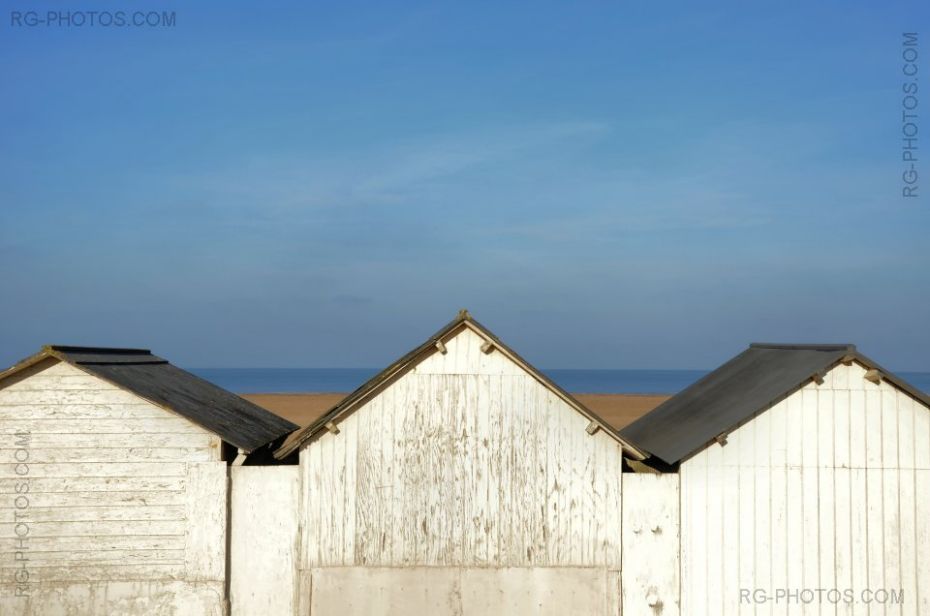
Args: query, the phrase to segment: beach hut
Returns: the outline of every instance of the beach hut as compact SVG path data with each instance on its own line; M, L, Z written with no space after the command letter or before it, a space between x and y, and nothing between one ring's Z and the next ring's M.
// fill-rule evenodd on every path
M681 561L681 613L693 616L728 614L930 614L930 398L849 345L754 345L620 432L625 439L651 454L646 466L680 477Z
M453 321L363 385L309 427L293 435L275 455L285 457L299 450L299 546L296 561L297 606L279 606L278 613L321 614L617 614L620 606L624 455L638 460L644 456L601 419L532 366L463 310ZM291 599L287 586L271 595ZM234 604L234 613L248 613L247 606Z
M0 374L0 521L2 553L0 614L226 614L227 497L228 467L268 458L269 449L298 427L143 350L50 346Z

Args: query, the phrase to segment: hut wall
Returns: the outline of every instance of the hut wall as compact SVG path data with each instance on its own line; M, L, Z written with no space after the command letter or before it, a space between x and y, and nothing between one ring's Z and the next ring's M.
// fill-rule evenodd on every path
M220 459L220 439L188 421L65 363L53 363L0 389L0 609L0 614L69 614L73 613L144 614L179 613L220 614L224 608L226 501L226 466Z
M482 352L483 339L467 329L446 342L446 353L434 353L338 424L339 433L326 433L301 449L301 598L307 602L312 588L339 588L349 580L368 579L380 589L396 571L397 584L425 584L432 588L451 588L448 604L461 606L466 581L456 570L481 569L490 593L508 601L520 575L548 577L546 572L504 574L505 569L590 568L588 588L599 588L589 600L605 606L618 602L620 565L622 451L618 442L601 431L586 432L590 421L500 352ZM369 578L352 568L378 568L379 576ZM427 573L410 578L413 568ZM566 584L552 587L567 592Z
M930 409L888 383L870 383L862 365L836 366L819 386L812 382L728 435L726 446L713 445L681 464L682 613L694 616L728 614L930 614ZM901 603L888 596L892 591L904 593Z
M299 483L298 466L243 466L231 468L230 501L230 561L233 565L230 572L230 600L232 616L278 615L285 616L296 614L297 605L297 568Z

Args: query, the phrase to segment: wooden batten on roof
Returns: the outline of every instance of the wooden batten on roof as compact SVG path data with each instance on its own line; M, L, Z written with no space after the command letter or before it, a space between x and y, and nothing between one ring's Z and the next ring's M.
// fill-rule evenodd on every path
M445 353L446 343L464 328L468 328L484 340L481 349L483 353L501 352L570 406L590 420L589 434L593 434L599 429L619 443L630 458L641 460L647 457L642 451L628 442L604 420L513 351L489 330L472 318L469 311L462 309L454 319L419 346L415 348L373 377L307 427L291 435L274 454L277 459L284 459L330 425L337 425L341 419L377 395L396 380L411 370L432 353Z

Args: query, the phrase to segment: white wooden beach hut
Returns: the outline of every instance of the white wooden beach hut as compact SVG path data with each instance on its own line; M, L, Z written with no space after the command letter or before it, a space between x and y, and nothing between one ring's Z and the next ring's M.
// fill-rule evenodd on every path
M49 346L0 375L0 615L94 615L226 614L227 499L228 465L242 463L248 455L262 456L296 426L145 351L141 350Z
M917 616L930 615L930 398L849 345L785 345L757 344L621 431L624 437L652 455L649 464L680 477L681 556L681 613L691 616L730 614L887 614Z
M281 457L300 451L299 526L295 604L298 614L617 614L620 607L624 455L643 458L606 423L530 365L463 310L457 318L345 399L317 422L293 436L276 454ZM233 604L234 613L249 614L249 607ZM276 595L291 597L285 584Z

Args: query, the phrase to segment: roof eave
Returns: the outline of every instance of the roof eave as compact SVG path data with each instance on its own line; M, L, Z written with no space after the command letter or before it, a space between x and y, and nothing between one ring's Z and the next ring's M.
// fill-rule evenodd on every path
M49 358L62 359L52 353L48 346L44 346L42 350L30 356L25 358L14 364L0 373L0 382L8 378Z

